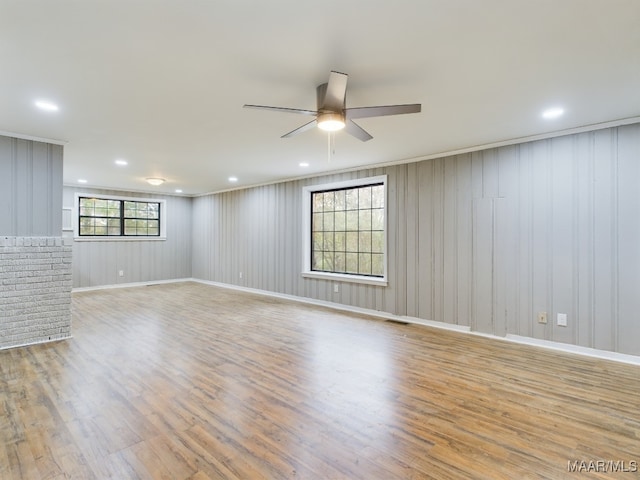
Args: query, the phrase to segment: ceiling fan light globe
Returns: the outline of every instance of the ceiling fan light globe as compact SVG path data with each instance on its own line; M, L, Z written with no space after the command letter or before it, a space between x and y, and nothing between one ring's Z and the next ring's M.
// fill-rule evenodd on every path
M344 117L342 115L335 113L323 113L318 115L317 124L319 128L325 131L337 131L343 129L345 125Z

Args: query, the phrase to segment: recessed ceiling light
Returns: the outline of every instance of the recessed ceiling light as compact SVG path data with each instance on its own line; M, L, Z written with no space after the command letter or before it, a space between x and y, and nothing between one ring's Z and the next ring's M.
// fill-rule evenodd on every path
M301 167L309 167L309 163L307 162L300 162L299 165Z
M147 178L146 180L149 184L154 186L158 186L164 183L165 181L164 179L160 178Z
M35 101L35 106L44 111L54 112L59 110L59 106L51 102L43 100L37 100L39 101Z
M83 184L87 183L87 180L85 179L78 179L77 182Z
M228 181L231 182L237 182L238 180L238 178L234 176L232 176L228 178Z
M122 159L116 159L115 162L115 164L120 166L124 166L128 165L128 162L126 160Z
M176 188L175 193L183 193L183 190L181 189L177 189Z
M546 110L542 113L542 117L546 119L554 119L559 117L563 115L564 111L564 109L559 107L553 107L555 108L550 108Z

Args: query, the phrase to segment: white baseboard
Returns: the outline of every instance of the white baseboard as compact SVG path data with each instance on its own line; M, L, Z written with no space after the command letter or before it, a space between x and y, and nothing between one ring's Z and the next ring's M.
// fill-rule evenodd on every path
M91 291L111 289L124 288L147 286L155 285L160 284L181 283L191 281L198 281L191 278L183 278L181 279L175 279L163 280L140 282L125 283L86 287L78 287L72 289L72 293Z
M393 320L464 333L512 343L522 344L590 357L636 365L640 365L640 356L631 355L556 342L509 334L505 337L473 331L468 326L464 326L406 316L401 316L379 311L359 307L355 307L331 302L261 290L234 285L191 278L190 281L224 288L252 293L314 305L322 306L341 311L363 314L374 317Z

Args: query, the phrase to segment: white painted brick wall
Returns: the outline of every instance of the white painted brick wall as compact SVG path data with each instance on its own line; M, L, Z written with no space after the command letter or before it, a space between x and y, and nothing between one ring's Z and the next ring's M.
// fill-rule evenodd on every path
M0 237L0 349L67 338L71 336L72 247L69 239L58 237Z

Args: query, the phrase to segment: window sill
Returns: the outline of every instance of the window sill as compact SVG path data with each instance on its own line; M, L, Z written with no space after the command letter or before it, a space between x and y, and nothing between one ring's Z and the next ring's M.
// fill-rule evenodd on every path
M97 241L100 242L111 241L116 242L147 241L166 241L166 237L147 237L143 236L133 237L126 237L104 236L94 236L90 237L86 236L74 236L73 240L79 242L93 242Z
M371 277L355 275L341 274L322 272L306 271L301 273L304 278L320 279L341 282L345 282L381 286L389 286L386 277Z

